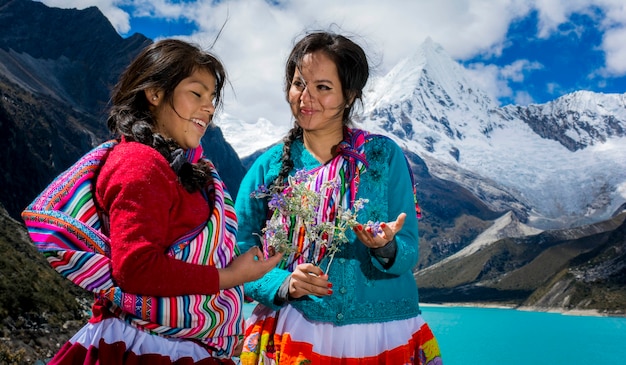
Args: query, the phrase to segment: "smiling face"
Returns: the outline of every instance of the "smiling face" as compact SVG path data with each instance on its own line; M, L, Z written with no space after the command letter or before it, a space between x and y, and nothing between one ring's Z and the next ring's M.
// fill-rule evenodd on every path
M192 149L200 146L200 141L212 119L215 110L214 103L216 92L216 79L213 74L203 69L198 69L178 84L174 90L170 104L161 91L146 92L146 97L153 106L152 110L157 124L157 131L166 138L172 138L182 149Z
M305 55L302 59L301 68L296 68L288 92L288 100L297 123L305 131L332 131L343 128L342 118L346 103L336 65L333 60L323 52L314 52Z

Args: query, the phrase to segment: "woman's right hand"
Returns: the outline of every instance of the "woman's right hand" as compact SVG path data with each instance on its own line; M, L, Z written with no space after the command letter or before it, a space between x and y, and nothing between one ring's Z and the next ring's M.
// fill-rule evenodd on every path
M332 284L328 280L328 275L323 272L319 267L310 263L304 263L297 266L291 274L289 285L289 296L292 298L299 298L306 295L326 296L332 294Z
M219 283L220 289L227 289L252 281L259 279L277 265L282 258L282 254L277 254L265 259L261 249L255 246L251 248L243 254L237 257L225 268L218 269L219 275Z

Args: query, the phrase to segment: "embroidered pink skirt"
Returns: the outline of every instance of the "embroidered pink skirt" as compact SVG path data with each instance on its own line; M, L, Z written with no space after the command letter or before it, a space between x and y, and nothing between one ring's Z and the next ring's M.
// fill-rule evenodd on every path
M191 341L161 337L139 330L123 321L116 318L108 318L96 323L89 323L76 333L47 364L52 365L74 364L95 365L121 364L144 365L166 365L170 364L183 365L196 364L200 365L235 364L232 360L214 358L205 347Z
M331 323L310 321L294 308L288 305L280 310L276 318L276 312L262 305L258 305L246 323L244 346L240 359L243 365L298 364L355 364L366 365L401 364L442 365L442 361L438 344L426 322L419 316L403 320L376 323L353 324L342 326L337 326Z

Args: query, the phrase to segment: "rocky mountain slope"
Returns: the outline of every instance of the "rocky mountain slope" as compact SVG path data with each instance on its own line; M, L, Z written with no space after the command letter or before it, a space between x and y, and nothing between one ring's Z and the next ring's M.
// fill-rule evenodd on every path
M611 219L600 223L564 230L534 232L509 214L499 219L465 248L437 263L419 271L415 275L420 287L421 300L428 302L467 302L482 301L534 307L546 309L560 308L566 310L580 309L585 310L591 309L610 314L625 314L626 290L626 211Z
M92 296L51 270L45 259L31 243L23 224L10 217L5 209L0 204L0 249L3 253L0 257L0 329L0 364L33 364L35 360L48 358L87 321Z

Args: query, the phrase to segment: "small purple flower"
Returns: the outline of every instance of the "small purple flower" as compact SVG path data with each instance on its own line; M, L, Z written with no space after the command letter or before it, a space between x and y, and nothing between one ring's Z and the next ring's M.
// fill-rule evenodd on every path
M377 221L375 222L370 221L366 223L366 227L370 229L373 235L376 236L383 233L383 231L380 225L380 222Z
M255 198L261 198L267 196L270 192L270 191L265 185L261 184L262 185L259 185L257 189L251 193L250 192L250 197Z
M370 200L364 199L358 199L354 201L353 206L354 210L357 211L358 211L364 208L365 204Z
M272 209L278 209L284 206L285 202L284 198L282 194L276 194L276 193L271 195L271 199L268 203L268 207Z
M275 235L276 230L270 225L271 221L269 220L267 220L266 223L266 227L265 232L266 236L271 236Z
M295 173L294 177L297 183L300 183L308 179L308 174L303 170L299 170Z

